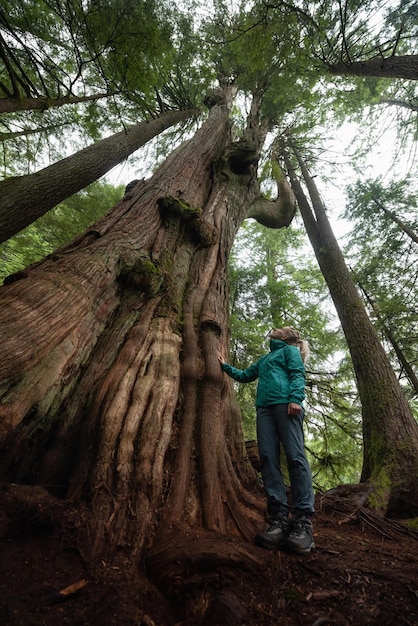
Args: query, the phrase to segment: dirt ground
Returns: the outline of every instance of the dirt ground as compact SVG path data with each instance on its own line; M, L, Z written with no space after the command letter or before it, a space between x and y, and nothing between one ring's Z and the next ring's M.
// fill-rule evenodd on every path
M331 507L319 503L314 525L317 549L304 557L288 554L262 551L265 564L263 571L245 572L234 569L218 570L204 586L200 575L193 578L193 571L178 596L164 597L144 575L134 570L122 559L109 563L103 558L92 567L83 559L73 533L64 535L52 524L42 522L10 506L3 487L0 494L0 626L189 626L227 624L238 624L255 626L332 625L418 625L418 533L409 530L399 521L379 521L360 509L350 515L336 503ZM204 618L185 617L189 595L199 593L203 603L205 594L216 598Z

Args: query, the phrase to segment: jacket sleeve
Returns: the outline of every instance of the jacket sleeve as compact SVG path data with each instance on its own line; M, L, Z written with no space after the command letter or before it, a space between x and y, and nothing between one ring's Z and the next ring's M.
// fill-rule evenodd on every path
M297 347L289 345L286 349L286 361L289 377L290 384L289 395L289 403L295 403L302 405L305 395L306 373L304 364L299 350Z
M244 370L241 370L230 365L226 363L221 364L222 368L230 377L239 382L244 383L252 382L258 378L258 374L259 366L257 362Z

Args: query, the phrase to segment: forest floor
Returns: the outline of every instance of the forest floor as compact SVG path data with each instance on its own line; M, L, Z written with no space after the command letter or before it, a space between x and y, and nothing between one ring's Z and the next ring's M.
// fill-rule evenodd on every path
M210 592L216 599L209 614L200 620L195 617L185 617L186 598L168 601L142 573L133 570L122 558L117 564L102 559L93 566L87 566L74 539L75 534L64 535L54 526L29 518L5 497L5 488L0 488L0 626L151 626L239 624L254 626L333 625L418 625L418 533L409 530L399 521L377 520L361 509L351 515L335 507L319 507L314 519L316 549L303 557L286 553L262 551L265 567L260 571L218 570L215 588L212 575Z

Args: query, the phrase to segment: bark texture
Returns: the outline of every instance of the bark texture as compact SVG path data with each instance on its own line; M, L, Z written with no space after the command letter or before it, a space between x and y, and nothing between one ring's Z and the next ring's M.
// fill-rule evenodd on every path
M340 62L331 66L330 71L335 74L355 75L356 76L372 76L384 78L388 78L418 80L418 55L398 55L400 56L378 57L363 61L357 61L348 63Z

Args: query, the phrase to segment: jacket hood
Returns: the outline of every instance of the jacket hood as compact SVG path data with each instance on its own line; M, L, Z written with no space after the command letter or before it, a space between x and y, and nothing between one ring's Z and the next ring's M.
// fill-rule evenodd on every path
M288 344L284 341L279 339L270 339L269 345L270 349L270 351L274 351L282 348L286 346Z

